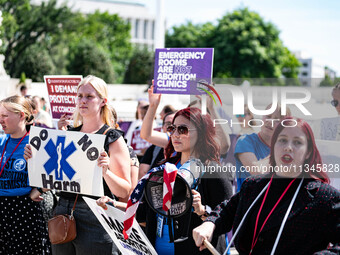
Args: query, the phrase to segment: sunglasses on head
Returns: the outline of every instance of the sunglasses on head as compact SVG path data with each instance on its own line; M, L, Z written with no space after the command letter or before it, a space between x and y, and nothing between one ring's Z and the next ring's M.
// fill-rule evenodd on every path
M331 101L331 105L335 107L337 107L339 103L339 101L334 99L334 100Z
M172 124L167 127L167 132L169 136L171 136L175 133L176 129L178 133L180 135L187 135L190 130L196 130L194 129L190 129L185 125L179 125L177 126Z

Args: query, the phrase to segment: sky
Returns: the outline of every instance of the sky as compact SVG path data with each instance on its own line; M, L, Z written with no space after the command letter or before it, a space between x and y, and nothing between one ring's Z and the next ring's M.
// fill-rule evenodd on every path
M281 31L280 37L286 47L292 51L301 51L308 57L312 57L318 65L327 66L337 72L337 76L340 76L340 0L275 0L277 1L264 0L164 0L166 23L167 21L167 28L184 24L188 21L192 21L195 24L209 22L217 23L218 19L222 18L225 14L241 7L247 7L252 11L258 12L262 18L266 21L272 22ZM156 0L138 0L147 6L153 15L156 11Z

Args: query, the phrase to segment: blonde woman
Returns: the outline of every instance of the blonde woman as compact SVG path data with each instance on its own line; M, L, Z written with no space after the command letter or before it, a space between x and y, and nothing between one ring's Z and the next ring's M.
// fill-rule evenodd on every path
M33 120L33 110L30 101L20 96L12 96L0 101L0 123L6 135L0 135L0 150L1 154L0 169L0 254L48 254L50 251L50 246L40 205L30 199L30 193L37 192L35 187L32 189L29 185L27 165L23 155L25 146L28 142L28 137L30 124Z
M84 78L77 88L77 96L76 109L73 118L74 127L68 129L71 131L75 131L87 133L103 134L108 128L112 126L112 114L108 104L107 84L101 79L91 75ZM83 197L79 195L74 214L77 226L77 237L71 242L63 244L52 245L53 254L71 255L76 254L118 254L119 252L112 240L101 225L82 198ZM118 197L125 197L129 195L131 188L130 159L128 150L125 141L119 132L111 128L106 134L106 138L104 146L105 151L102 152L98 160L98 165L103 169L104 187L104 194L113 198L112 194ZM72 193L61 192L59 202L56 208L56 214L70 214L76 195ZM63 126L67 121L64 115L57 126Z

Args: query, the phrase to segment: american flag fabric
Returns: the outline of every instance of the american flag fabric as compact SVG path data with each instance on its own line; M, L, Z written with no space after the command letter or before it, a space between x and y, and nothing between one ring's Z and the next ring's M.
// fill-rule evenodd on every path
M166 163L165 168L163 174L164 183L163 184L163 209L164 211L168 211L170 209L171 205L172 196L173 192L173 188L174 186L177 173L177 168L176 166L172 164Z
M164 181L163 188L163 208L169 209L171 205L172 191L177 173L177 168L174 164L168 163L164 163L166 164L152 169L145 175L141 178L136 187L133 191L128 201L127 206L125 213L124 226L123 234L125 239L129 239L128 238L132 230L133 221L139 204L144 192L144 187L151 174L159 170L163 170L163 177Z

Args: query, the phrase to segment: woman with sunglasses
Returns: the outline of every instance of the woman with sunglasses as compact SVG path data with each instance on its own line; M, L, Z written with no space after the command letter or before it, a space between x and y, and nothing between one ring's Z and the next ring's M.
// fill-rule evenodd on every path
M330 185L327 175L322 168L321 157L315 143L313 132L308 124L304 120L288 118L284 126L280 124L274 131L271 145L270 160L271 172L265 175L248 177L243 184L240 191L229 200L218 205L204 223L192 232L197 246L204 250L203 240L210 240L213 233L217 233L233 230L236 249L241 254L339 254L340 247L335 244L340 242L340 192ZM327 250L330 242L335 246Z
M193 209L173 221L174 243L169 243L170 239L168 229L162 216L158 215L148 206L146 210L146 233L150 241L154 246L158 254L201 254L196 246L192 237L192 229L201 224L212 208L213 208L222 201L230 197L232 193L231 183L218 172L213 173L207 172L200 176L198 183L197 190L192 189L193 199ZM202 115L198 108L188 107L177 112L174 117L172 124L167 129L170 139L168 144L165 149L165 162L169 162L174 164L179 168L189 160L194 158L199 159L206 166L216 166L219 161L219 149L215 139L215 132L212 121L209 115ZM212 244L220 251L224 250L225 246L225 236L222 234L213 239ZM179 241L180 237L189 237L183 241ZM210 252L205 251L207 255Z
M166 132L167 127L171 124L174 116L175 112L169 112L163 115L162 132L154 130L154 121L156 117L156 113L161 100L161 94L153 94L153 84L148 90L149 107L146 113L142 123L141 130L140 134L141 138L152 144L146 151L141 161L139 172L139 179L141 178L152 168L159 165L159 164L164 158L164 148L168 145L169 138Z
M5 134L0 136L0 150L1 154L0 169L0 254L50 254L50 246L41 207L37 202L32 201L29 195L37 189L29 186L27 163L24 157L24 149L29 140L29 129L34 118L32 106L30 100L20 96L12 96L0 101L0 123Z

